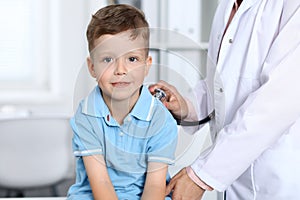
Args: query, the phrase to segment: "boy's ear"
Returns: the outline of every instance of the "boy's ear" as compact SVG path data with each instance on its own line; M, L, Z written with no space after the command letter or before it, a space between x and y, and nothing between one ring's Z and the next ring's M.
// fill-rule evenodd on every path
M150 69L150 68L152 65L152 57L150 56L148 56L146 61L146 65L145 76L149 74L148 73Z
M96 78L96 74L94 69L94 65L92 60L91 57L87 57L87 63L90 74L93 78Z

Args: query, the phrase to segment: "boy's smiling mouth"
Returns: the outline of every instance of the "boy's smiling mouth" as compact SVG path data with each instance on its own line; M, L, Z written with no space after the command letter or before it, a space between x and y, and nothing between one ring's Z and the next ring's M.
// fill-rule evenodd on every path
M111 83L113 87L119 88L123 88L129 86L130 84L130 82L115 82Z

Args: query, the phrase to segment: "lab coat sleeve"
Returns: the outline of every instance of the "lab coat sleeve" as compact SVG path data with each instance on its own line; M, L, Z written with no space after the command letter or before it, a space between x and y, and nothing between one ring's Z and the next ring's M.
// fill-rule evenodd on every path
M300 116L300 108L299 104L300 100L300 81L299 77L300 71L300 33L300 9L299 1L293 5L285 5L283 11L278 34L274 41L272 46L266 59L261 74L261 87L249 95L245 102L238 110L232 122L223 128L219 133L214 145L209 152L202 153L198 158L191 166L195 173L206 183L219 191L223 191L241 175L263 152L274 144L292 125ZM284 4L288 4L287 0Z

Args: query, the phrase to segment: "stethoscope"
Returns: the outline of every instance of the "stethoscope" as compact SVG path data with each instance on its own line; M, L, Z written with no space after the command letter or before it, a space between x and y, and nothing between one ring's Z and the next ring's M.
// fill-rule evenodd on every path
M187 121L176 119L177 123L177 125L184 126L197 126L208 122L212 119L213 119L215 115L215 111L213 110L208 116L198 121ZM166 97L166 93L162 90L158 88L157 88L153 91L155 92L154 97L160 100L161 100Z

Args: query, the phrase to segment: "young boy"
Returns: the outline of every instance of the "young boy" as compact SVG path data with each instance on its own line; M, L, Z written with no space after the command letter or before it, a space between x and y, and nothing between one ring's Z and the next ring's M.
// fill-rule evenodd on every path
M86 59L91 76L98 82L98 86L81 102L75 116L70 120L74 132L73 143L74 154L77 158L76 163L76 183L69 188L68 199L76 200L101 199L126 199L130 200L141 199L171 199L165 196L166 183L169 179L168 172L168 164L172 164L174 160L174 154L177 142L177 125L172 116L160 101L151 95L147 87L143 86L144 79L147 74L153 59L148 55L149 41L149 27L144 15L141 11L128 5L110 5L99 10L93 16L87 30L87 37L89 46L90 56Z

